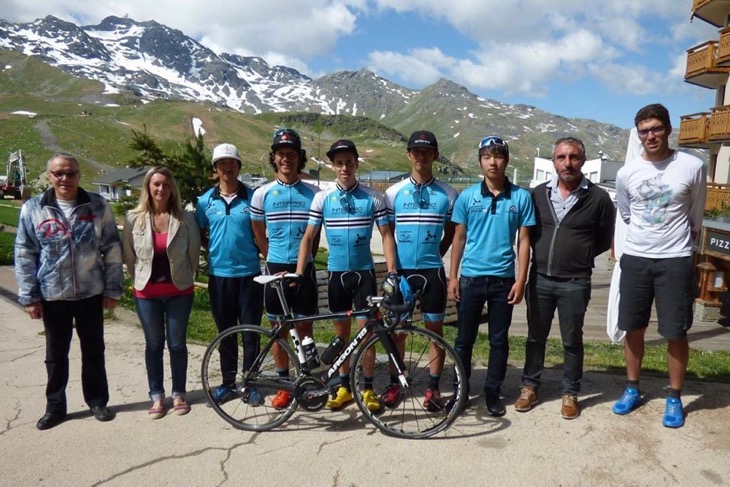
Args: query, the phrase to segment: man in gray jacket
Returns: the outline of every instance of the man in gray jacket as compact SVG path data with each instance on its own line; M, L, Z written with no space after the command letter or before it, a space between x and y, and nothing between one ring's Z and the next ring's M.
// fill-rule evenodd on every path
M123 276L120 239L112 212L103 197L80 189L80 167L73 154L55 153L47 163L48 177L53 187L44 193L29 200L22 207L15 245L15 264L19 301L33 319L43 319L46 340L46 364L48 379L46 390L46 411L36 425L39 430L49 429L64 421L67 411L65 391L69 376L68 356L74 323L78 334L82 355L82 383L84 398L97 420L106 422L114 418L106 406L109 396L104 354L103 311L115 308L123 293Z
M552 158L555 174L551 180L536 187L533 191L537 224L533 229L532 249L532 263L526 294L528 332L522 390L515 406L516 411L527 412L538 402L538 391L544 366L546 343L556 308L559 314L559 322L564 352L564 374L562 392L561 417L572 420L580 415L580 409L577 398L583 373L583 323L591 293L591 278L595 257L609 249L613 238L615 209L608 193L588 180L580 171L586 160L584 144L578 138L567 137L556 140Z

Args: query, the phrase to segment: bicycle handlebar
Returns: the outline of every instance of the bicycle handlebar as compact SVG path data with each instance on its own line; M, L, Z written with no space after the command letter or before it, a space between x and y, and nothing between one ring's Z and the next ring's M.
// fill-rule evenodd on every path
M387 298L376 296L371 296L368 301L374 305L378 305L382 307L393 314L398 317L408 313L412 313L415 305L415 301L419 299L422 294L420 290L414 293L413 301L406 301L402 304L391 304ZM300 282L302 275L295 273L281 273L270 275L260 275L255 277L254 281L264 285L270 285L278 287L283 286L285 282ZM283 284L277 284L280 280Z

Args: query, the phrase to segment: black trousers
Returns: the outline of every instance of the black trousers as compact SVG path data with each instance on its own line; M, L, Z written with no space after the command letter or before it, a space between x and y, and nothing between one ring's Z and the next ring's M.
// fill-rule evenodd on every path
M108 383L105 367L103 328L103 296L99 295L90 298L74 301L42 301L43 318L46 340L46 357L45 361L48 379L46 390L46 413L63 414L67 413L66 388L69 377L69 353L73 330L74 321L81 348L82 366L82 386L84 398L89 407L106 406L109 399Z

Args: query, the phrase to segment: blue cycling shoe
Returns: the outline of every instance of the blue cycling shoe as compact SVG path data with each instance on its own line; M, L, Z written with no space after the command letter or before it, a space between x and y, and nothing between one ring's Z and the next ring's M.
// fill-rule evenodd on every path
M668 397L666 401L666 407L662 422L663 426L670 428L679 428L683 426L685 422L685 417L681 400L673 397Z
M223 385L216 388L212 394L212 399L216 404L221 405L234 399L238 396L235 388L225 385Z
M612 409L615 414L620 415L626 415L636 408L641 403L641 395L638 389L631 387L627 387L619 400L614 404Z

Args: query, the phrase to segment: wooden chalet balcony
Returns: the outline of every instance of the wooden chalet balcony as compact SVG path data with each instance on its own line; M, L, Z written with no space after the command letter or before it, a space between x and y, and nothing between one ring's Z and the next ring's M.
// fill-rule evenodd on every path
M709 148L709 143L708 141L710 113L706 112L682 116L680 122L680 126L678 144L684 147L701 148Z
M730 186L712 183L708 183L707 188L707 196L705 208L705 211L718 210L722 210L730 207Z
M699 18L717 27L723 27L727 24L728 14L730 14L730 0L693 0L692 10L691 14L695 17Z
M685 82L712 89L717 89L719 86L727 83L730 67L722 67L717 65L717 58L719 47L719 42L711 40L687 50L687 62L685 78Z
M716 66L730 66L730 27L726 27L720 31L720 35L716 60Z
M712 142L721 142L730 141L730 105L722 106L713 108L710 116L708 140Z

